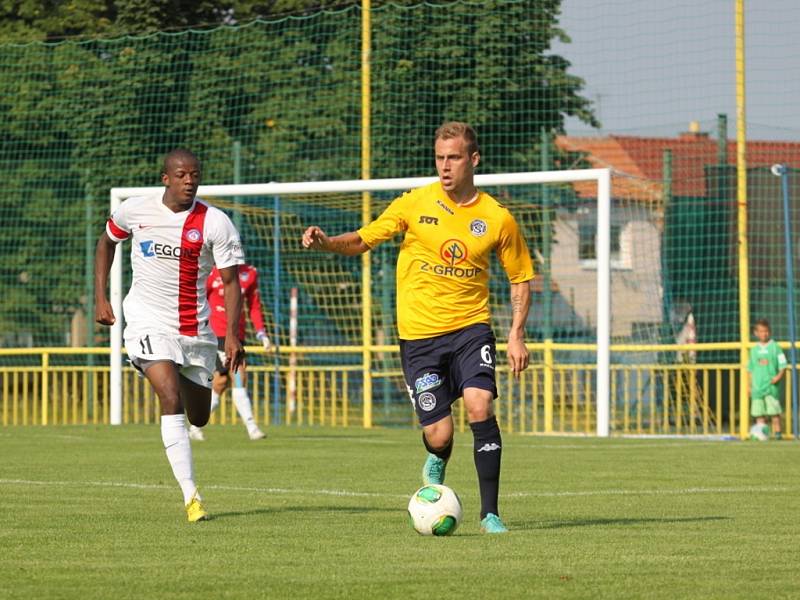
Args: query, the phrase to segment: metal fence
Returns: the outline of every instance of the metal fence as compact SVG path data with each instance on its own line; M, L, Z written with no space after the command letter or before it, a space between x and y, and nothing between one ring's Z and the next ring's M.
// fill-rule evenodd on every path
M641 435L691 435L740 436L742 400L739 393L740 365L731 363L695 363L687 364L614 364L611 368L611 427L614 434ZM110 424L110 369L105 348L34 348L0 350L0 357L26 363L0 367L0 417L4 426ZM547 363L542 358L553 350L542 344L529 344L532 354L532 365L516 379L502 363L497 370L498 396L494 408L503 431L531 434L593 434L596 428L595 365L576 362ZM248 386L257 420L265 425L362 427L364 420L361 366L350 364L305 364L295 367L260 364L248 368ZM374 370L371 381L377 391L371 413L376 426L412 426L417 423L399 370ZM149 384L132 367L123 368L123 424L158 423L160 413L158 401ZM782 386L786 436L792 437L791 370ZM211 424L236 424L237 414L224 395L218 411L212 416ZM454 405L454 417L459 430L467 429L466 413L459 402ZM568 353L569 344L553 345L558 352ZM585 351L586 345L572 345L574 354ZM714 345L697 345L709 352L720 350ZM302 349L285 348L280 351L289 354ZM87 363L91 357L97 364L73 364L77 361ZM251 354L259 353L259 347L249 347Z

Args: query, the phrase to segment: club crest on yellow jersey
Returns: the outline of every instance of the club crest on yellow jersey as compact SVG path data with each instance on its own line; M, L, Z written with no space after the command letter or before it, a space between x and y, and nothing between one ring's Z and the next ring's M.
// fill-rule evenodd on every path
M533 276L533 267L525 241L513 216L488 194L480 192L476 201L468 206L459 206L447 197L439 181L408 192L392 201L378 218L357 231L365 244L371 248L401 232L405 235L397 259L397 320L399 337L404 340L425 339L478 323L490 323L488 279L491 257L495 254L512 284L530 280ZM418 394L431 393L425 389Z
M487 224L484 220L480 219L474 219L470 224L470 231L474 237L480 237L485 235L488 230Z

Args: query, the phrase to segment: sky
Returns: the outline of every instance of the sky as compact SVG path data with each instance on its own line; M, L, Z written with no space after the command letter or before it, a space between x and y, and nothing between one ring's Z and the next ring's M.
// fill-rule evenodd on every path
M729 138L734 138L736 129L735 78L735 0L562 0L560 24L572 40L569 44L556 43L552 50L572 62L571 73L585 79L584 95L594 102L596 111L603 125L601 133L574 119L567 120L567 132L572 135L594 135L603 134L671 136L688 129L689 121L699 121L702 130L716 132L717 113L727 113L729 121ZM800 141L800 0L745 0L746 114L748 139Z

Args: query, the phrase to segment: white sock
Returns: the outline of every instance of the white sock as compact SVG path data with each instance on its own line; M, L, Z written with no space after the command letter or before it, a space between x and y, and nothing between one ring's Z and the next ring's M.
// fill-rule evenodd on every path
M246 388L237 388L232 388L232 398L238 413L249 431L253 431L257 426L254 419L250 399Z
M161 415L161 434L167 457L172 468L173 473L182 490L184 498L184 504L187 504L196 493L197 489L194 478L191 447L186 427L186 419L184 414L176 415Z
M211 396L210 414L214 412L218 408L220 401L220 394L212 389Z

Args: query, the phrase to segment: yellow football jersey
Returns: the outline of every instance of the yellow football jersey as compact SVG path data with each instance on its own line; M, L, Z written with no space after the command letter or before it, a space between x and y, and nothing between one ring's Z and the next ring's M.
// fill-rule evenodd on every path
M452 202L438 182L408 192L394 200L376 220L357 231L360 237L371 248L403 231L405 236L400 248L397 264L397 314L399 337L405 340L428 338L454 331L476 323L490 323L488 278L491 252L495 251L512 284L533 279L533 266L526 244L511 213L494 198L482 191L472 203L460 206Z

